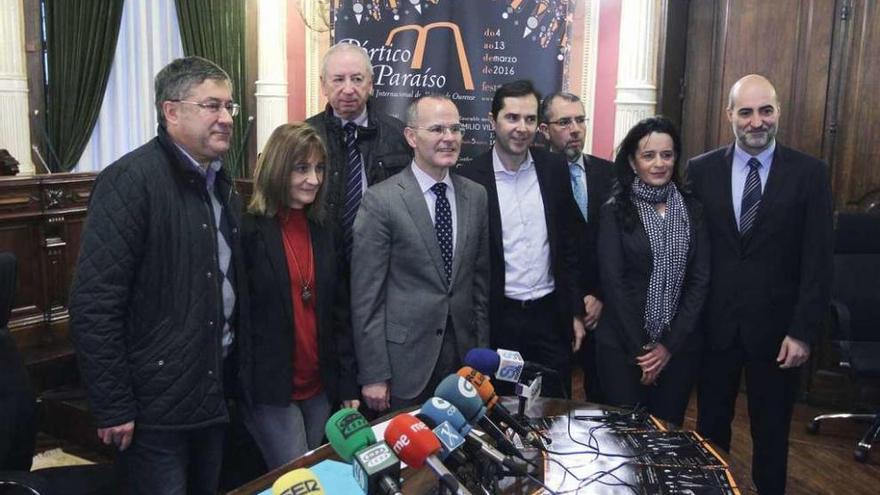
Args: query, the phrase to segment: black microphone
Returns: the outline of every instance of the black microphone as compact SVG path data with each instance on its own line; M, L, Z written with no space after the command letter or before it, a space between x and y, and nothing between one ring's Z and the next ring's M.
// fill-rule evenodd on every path
M239 163L242 171L242 176L247 177L250 175L244 172L247 172L246 167L247 161L242 159L248 144L250 137L250 132L252 127L255 120L254 116L248 116L244 131L243 138L236 155L239 159Z
M38 156L43 163L44 167L46 167L48 171L53 172L60 170L61 165L61 161L58 157L51 140L44 125L37 125L41 132L41 135L44 139L49 152L49 157L54 159L58 168L54 169L46 163L42 156L37 152ZM34 110L33 113L35 118L39 118L39 110Z

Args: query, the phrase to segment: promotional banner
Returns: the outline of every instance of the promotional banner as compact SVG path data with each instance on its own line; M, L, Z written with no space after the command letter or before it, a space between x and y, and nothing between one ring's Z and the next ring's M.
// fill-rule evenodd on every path
M575 0L342 0L337 2L334 12L334 40L356 44L366 49L373 63L373 107L403 120L406 108L410 101L423 94L445 94L457 104L465 130L461 161L466 162L489 148L492 137L489 114L495 89L502 84L519 79L530 79L543 95L561 89L564 64L570 48L570 31Z

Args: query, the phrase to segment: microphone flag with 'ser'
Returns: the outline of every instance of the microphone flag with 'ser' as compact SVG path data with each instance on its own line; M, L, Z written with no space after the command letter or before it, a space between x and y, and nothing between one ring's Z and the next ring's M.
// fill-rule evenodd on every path
M310 470L306 468L300 468L285 474L278 478L272 486L272 495L323 495L325 492L316 475Z

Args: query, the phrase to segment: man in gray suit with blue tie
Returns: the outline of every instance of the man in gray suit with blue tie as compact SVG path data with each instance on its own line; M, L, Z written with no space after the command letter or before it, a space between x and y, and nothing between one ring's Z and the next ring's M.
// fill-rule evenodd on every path
M354 224L354 244L352 254L352 322L362 395L368 407L376 411L394 410L420 403L431 396L438 382L459 367L466 352L475 347L487 347L489 340L488 311L489 260L488 255L487 197L484 189L472 181L448 172L457 163L462 140L462 128L458 111L453 102L444 96L425 96L410 104L404 135L415 153L412 164L397 175L368 189L364 196Z

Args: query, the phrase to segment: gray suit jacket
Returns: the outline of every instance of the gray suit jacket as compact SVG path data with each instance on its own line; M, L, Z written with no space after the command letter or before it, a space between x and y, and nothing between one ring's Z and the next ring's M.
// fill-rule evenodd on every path
M354 341L358 364L358 382L363 385L390 380L390 391L394 397L411 398L421 393L430 378L441 349L447 316L451 317L460 358L473 347L487 347L489 341L488 304L489 258L488 252L487 197L483 187L463 177L452 175L456 206L456 226L451 285L446 281L441 253L425 199L411 168L407 167L400 173L367 189L354 224L354 240L351 265L351 300Z

